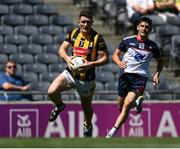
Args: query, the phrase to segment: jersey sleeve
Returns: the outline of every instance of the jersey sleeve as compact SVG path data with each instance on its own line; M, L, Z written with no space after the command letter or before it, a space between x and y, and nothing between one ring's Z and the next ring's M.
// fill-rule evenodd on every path
M97 40L97 47L98 51L103 51L108 52L107 46L102 36L100 34Z
M65 41L69 42L70 44L71 42L71 35L73 30L71 30L71 31L67 33L65 37Z
M2 85L6 82L7 82L7 80L4 74L1 73L0 76L0 86L2 89Z
M123 52L126 52L127 50L127 42L124 38L121 43L119 45L118 49Z
M153 48L153 58L159 58L161 56L160 51L160 50L157 44L154 43Z

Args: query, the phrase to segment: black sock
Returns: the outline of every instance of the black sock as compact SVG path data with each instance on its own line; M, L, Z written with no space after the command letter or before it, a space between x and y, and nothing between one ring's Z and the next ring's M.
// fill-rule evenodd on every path
M56 104L57 109L62 109L64 107L64 103L62 102L60 103L57 105Z

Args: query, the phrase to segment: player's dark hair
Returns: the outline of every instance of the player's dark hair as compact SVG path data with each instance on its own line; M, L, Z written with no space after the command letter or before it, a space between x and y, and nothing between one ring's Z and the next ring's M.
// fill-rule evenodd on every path
M142 22L147 22L150 26L151 29L152 27L152 20L149 18L144 16L142 17L138 20L137 26L138 25Z
M82 10L79 15L79 18L83 16L91 19L92 20L93 19L92 14L91 12L86 10Z

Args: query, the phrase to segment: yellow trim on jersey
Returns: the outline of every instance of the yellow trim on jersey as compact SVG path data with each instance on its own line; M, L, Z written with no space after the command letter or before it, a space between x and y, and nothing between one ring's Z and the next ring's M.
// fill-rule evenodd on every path
M78 28L76 28L72 31L71 36L71 41L72 41L74 34L77 32ZM73 44L73 46L74 46L74 45ZM74 54L73 55L74 57Z
M83 48L84 48L88 49L90 41L90 36L86 36L88 37L85 37ZM82 72L84 73L80 73L80 79L85 79L86 76L86 72ZM86 57L88 56L86 55L87 56L83 56L83 58L88 59ZM83 37L81 33L80 32L81 37Z
M80 42L82 37L82 34L80 32L76 38L74 45L74 47L79 47Z
M71 42L74 35L78 29L79 28L77 28L73 30L71 34Z
M94 61L95 61L96 57L96 52L97 48L96 48L98 36L100 35L96 34L94 38L93 51L92 49L91 60Z
M90 36L88 36L87 38L86 36L83 47L87 49L88 49L90 41Z

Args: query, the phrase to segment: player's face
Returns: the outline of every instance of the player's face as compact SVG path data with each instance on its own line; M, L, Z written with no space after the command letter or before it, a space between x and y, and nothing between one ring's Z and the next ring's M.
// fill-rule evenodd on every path
M81 16L79 20L80 31L84 34L88 34L90 32L93 21L91 19L84 16Z
M16 71L16 64L14 63L8 62L5 69L6 69L6 72L10 75L15 75Z
M151 30L151 29L150 25L146 22L142 22L137 26L138 34L142 37L147 37Z

